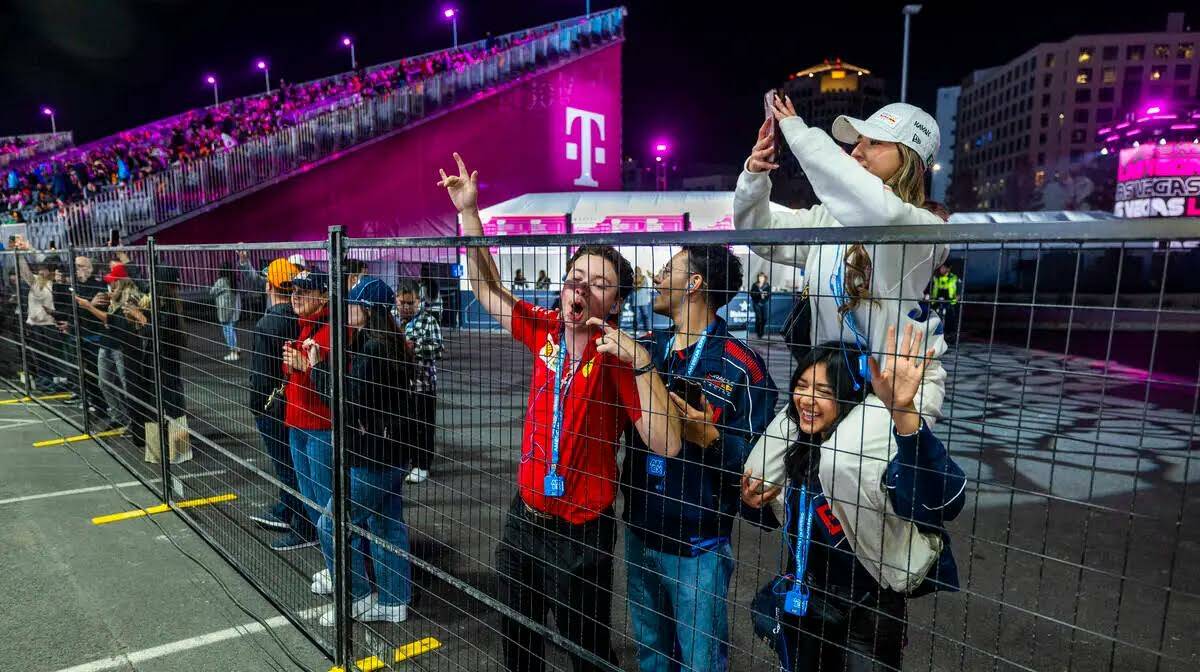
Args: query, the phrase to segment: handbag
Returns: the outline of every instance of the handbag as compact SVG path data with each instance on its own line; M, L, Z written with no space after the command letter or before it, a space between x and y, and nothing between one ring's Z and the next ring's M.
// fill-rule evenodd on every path
M188 428L187 416L181 416L169 419L168 426L168 458L171 464L175 464L190 461L193 457ZM144 426L145 436L145 447L144 462L159 464L161 455L160 426L158 422L146 422Z
M812 312L807 280L798 299L794 302L793 306L780 331L794 359L798 363L807 356L812 346L811 340Z

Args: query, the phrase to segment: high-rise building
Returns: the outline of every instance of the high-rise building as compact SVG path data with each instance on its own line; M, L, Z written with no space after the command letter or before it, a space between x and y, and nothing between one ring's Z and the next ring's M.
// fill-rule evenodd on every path
M1107 156L1101 159L1097 131L1152 101L1196 101L1198 91L1197 34L1185 28L1183 13L1170 13L1164 32L1087 35L1075 36L1061 42L1039 44L1005 64L964 79L958 99L954 146L953 177L948 188L948 197L955 209L1108 208L1113 194L1088 173L1110 174L1114 171ZM1047 180L1073 182L1066 198L1042 203L1041 187Z
M836 58L789 75L788 80L777 90L790 97L799 116L810 126L830 131L834 120L841 114L864 118L886 104L884 80L872 74L870 70ZM807 181L803 177L795 160L784 145L781 157L781 170L774 172L772 199L793 207L806 207L815 203L816 199Z
M958 99L961 93L962 86L953 86L938 88L935 117L941 137L941 142L932 167L931 200L945 203L947 188L953 175Z

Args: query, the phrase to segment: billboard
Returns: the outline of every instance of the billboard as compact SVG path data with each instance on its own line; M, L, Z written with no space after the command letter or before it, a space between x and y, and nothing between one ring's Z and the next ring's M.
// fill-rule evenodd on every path
M1200 216L1200 144L1192 142L1167 142L1163 144L1150 143L1120 150L1114 214L1123 217L1165 217Z

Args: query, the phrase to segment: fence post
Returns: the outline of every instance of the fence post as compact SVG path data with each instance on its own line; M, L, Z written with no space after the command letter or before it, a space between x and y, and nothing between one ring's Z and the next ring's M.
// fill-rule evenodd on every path
M14 269L17 274L16 301L17 329L19 336L24 393L26 397L32 397L31 378L29 364L28 346L26 337L25 310L23 301L27 299L22 297L21 285L23 279L21 265L22 250L14 250Z
M147 241L148 276L151 299L151 323L152 349L154 370L155 409L159 439L159 446L162 487L162 502L171 503L172 489L170 467L169 432L168 419L164 411L163 381L162 376L163 366L161 343L161 316L159 302L159 280L156 245L153 235Z
M66 250L69 262L71 306L72 324L75 338L76 362L78 373L79 399L82 412L83 434L91 434L91 422L89 410L90 405L87 390L87 382L86 361L84 355L82 327L79 317L77 277L76 260L76 253L73 246L69 246Z
M350 563L351 559L350 534L348 527L349 471L346 465L343 419L343 406L346 364L345 341L346 336L344 295L346 288L343 278L344 234L342 227L334 226L329 229L327 256L329 260L330 308L330 348L329 363L332 386L330 399L331 425L331 467L333 475L331 491L331 511L333 519L336 624L335 629L335 664L345 669L351 669L353 665L352 639L353 623L351 618Z

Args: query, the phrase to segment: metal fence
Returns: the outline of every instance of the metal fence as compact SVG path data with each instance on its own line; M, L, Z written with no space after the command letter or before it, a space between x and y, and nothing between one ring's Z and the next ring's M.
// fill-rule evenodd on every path
M267 184L326 157L438 113L480 91L511 81L536 69L598 49L623 37L624 8L616 8L582 19L547 25L555 31L496 53L457 71L445 71L378 96L338 101L327 110L269 135L259 136L237 146L88 196L86 200L40 214L28 213L24 217L31 243L38 247L106 244L115 229L124 241L136 239L173 220L202 210L230 197Z
M1195 453L1200 393L1198 231L1195 219L1060 223L1050 230L1031 224L484 239L348 240L335 228L327 241L276 245L79 248L63 253L64 283L51 285L57 324L19 328L43 299L6 285L11 302L0 342L14 354L23 388L98 440L344 669L538 669L636 669L655 660L672 668L772 669L782 663L770 641L783 636L786 655L808 657L810 669L875 668L910 670L1191 670L1199 664L1200 585ZM651 282L616 304L624 331L663 330L645 346L657 373L638 374L583 340L567 348L582 359L568 365L558 312L584 318L629 283L613 266L568 264L581 246L611 244ZM914 402L932 430L917 443L892 433L887 396L904 388L859 369L867 354L888 373L894 347L876 348L886 323L908 325L935 349ZM864 337L821 361L826 380L804 369L779 333L806 285L816 333L852 322ZM845 285L814 282L859 240L872 261L873 292L841 319L828 313ZM292 281L300 296L271 291L257 270L294 255L328 276L328 316L319 311L320 272ZM784 609L795 582L798 516L808 521L808 613L799 620ZM282 341L304 353L304 335L316 337L316 370L269 402L285 373ZM264 335L284 302L332 325L326 333ZM510 302L481 294L492 271L463 261L459 250L490 246ZM758 490L741 483L744 469L788 486L776 502L756 509ZM350 300L387 301L384 318L359 328ZM92 300L114 260L133 278L113 286L109 305ZM931 283L944 254L958 289L953 300ZM686 415L646 376L711 414ZM5 269L40 266L38 253L6 253ZM564 496L545 498L550 461L564 480ZM898 287L884 289L890 263L908 271ZM573 371L555 401L557 371ZM359 284L362 274L382 280L370 293ZM800 484L817 499L798 509ZM753 295L759 272L773 289ZM690 359L703 332L702 357ZM518 268L529 284L512 286Z

